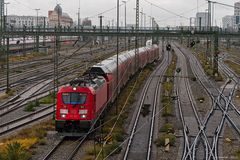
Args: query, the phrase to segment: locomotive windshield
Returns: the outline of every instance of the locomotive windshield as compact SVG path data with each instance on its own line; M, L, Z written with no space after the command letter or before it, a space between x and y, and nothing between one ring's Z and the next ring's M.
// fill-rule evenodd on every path
M62 99L64 104L84 104L86 100L87 95L82 93L63 93L62 95Z

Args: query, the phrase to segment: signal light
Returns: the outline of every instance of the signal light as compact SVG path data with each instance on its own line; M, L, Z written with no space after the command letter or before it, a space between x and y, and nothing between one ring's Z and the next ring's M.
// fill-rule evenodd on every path
M166 50L169 51L171 51L171 44L167 44L166 46Z

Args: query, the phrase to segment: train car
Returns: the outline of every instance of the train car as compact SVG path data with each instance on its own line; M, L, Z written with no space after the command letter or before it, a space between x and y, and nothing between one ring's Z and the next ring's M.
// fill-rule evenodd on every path
M149 45L145 47L139 48L139 53L140 54L136 55L134 50L122 52L119 56L118 61L118 82L117 79L117 55L113 56L91 67L88 73L83 78L77 79L71 82L70 85L61 88L57 95L56 118L56 130L59 132L79 132L82 130L89 129L91 125L100 115L107 106L111 106L111 103L113 103L116 97L127 82L140 68L144 68L148 63L151 63L155 60L159 58L159 49L157 45ZM119 89L117 92L117 87Z
M60 132L64 131L69 132L78 132L85 129L88 129L92 122L101 112L103 108L107 102L107 83L104 77L100 76L94 77L88 76L87 78L77 79L71 82L69 86L62 87L57 94L57 100L56 115L55 120L56 118L56 130Z

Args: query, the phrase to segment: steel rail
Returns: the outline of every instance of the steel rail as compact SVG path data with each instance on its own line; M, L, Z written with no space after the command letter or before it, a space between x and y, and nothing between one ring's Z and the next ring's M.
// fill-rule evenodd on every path
M0 136L10 132L33 122L36 122L36 120L42 119L52 114L53 112L53 106L55 105L51 105L46 107L45 107L39 110L29 114L13 120L11 121L0 125Z
M141 96L141 100L139 105L138 106L137 114L135 118L133 127L132 128L130 136L128 139L128 143L126 149L124 153L124 155L123 159L126 160L128 159L128 157L130 150L136 131L140 115L143 104L148 90L151 83L154 77L155 76L150 76L150 77L147 81L143 89L143 92ZM154 126L154 120L152 119L155 119L156 105L155 103L157 99L156 97L158 96L155 94L159 92L156 90L160 88L156 86L154 94L155 95L154 98L153 107L154 107L152 112L151 123L150 131L149 134L148 147L146 159L152 158L151 157L151 152L153 132L154 128L151 128L152 127ZM152 74L153 75L157 74L157 71L161 69L165 69L161 72L163 72L167 69L161 68L168 62L166 56L164 56L164 58L162 62ZM161 85L159 83L162 77L159 76L157 85Z
M211 92L207 86L205 86L205 85L200 78L200 82L203 86L210 96L213 101L214 99L214 105L218 105L222 112L224 113L224 111L222 107L220 106L222 106L220 102L219 104L220 98L223 98L226 102L226 98L224 94L223 96L223 93L214 87L220 94L219 95L217 99L214 98ZM232 120L230 116L227 113L225 114L227 118L230 123L238 133L240 133L239 130L235 124ZM214 110L213 112L213 108L212 107L212 112L209 112L209 113L204 122L205 126L207 125L208 121L209 118L212 113L213 115ZM209 83L213 88L212 82L210 82L207 78L203 76ZM201 68L199 63L196 60L196 64L200 67L198 68ZM210 156L214 157L215 159L216 157L212 155L212 148L211 150L211 154ZM180 50L182 50L179 47L177 48ZM183 50L182 52L184 53Z

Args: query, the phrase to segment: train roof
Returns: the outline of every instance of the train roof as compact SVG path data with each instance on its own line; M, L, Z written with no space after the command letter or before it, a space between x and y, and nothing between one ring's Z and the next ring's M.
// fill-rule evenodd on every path
M93 69L96 68L101 68L104 73L111 73L116 69L117 65L117 55L115 55L107 59L102 61L103 62L98 63L92 67ZM134 57L135 55L135 50L131 50L129 51L121 52L119 55L119 63L123 62L129 58ZM145 47L139 48L139 52L140 54L147 50L152 49L150 48L155 48L158 46L147 46L149 47Z
M104 77L100 76L93 77L89 76L85 76L87 77L80 78L73 80L70 82L70 86L75 87L91 87L95 90L96 90L103 85L106 81Z

